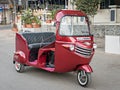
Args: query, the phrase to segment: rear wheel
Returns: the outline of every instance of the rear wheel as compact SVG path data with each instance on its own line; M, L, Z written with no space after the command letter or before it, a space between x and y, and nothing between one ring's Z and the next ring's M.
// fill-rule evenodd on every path
M88 86L91 82L91 73L88 73L83 70L79 70L81 71L78 71L77 75L77 79L79 84L84 87Z
M25 68L26 67L22 64L16 61L15 62L15 68L17 72L24 72Z

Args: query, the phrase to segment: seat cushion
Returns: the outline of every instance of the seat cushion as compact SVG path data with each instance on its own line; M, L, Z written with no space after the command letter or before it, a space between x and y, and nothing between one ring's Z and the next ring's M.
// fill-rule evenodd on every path
M36 32L32 33L31 32L29 33L22 33L23 38L24 37L28 44L41 43L42 43L45 42L43 43L50 42L54 42L55 40L55 34L52 32L44 32L34 33Z
M33 49L38 48L38 49L51 43L32 43L34 44L29 44L28 46L30 50Z

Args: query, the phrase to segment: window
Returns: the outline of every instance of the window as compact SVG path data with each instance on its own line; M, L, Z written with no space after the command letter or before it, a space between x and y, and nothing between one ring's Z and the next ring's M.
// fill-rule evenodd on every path
M48 4L48 9L58 9L56 8L60 9L63 9L65 5L65 1L67 5L68 4L68 0L28 0L28 7L32 9L37 8L42 8L42 9L46 8L46 4Z
M115 5L115 2L118 2L114 0L102 0L102 2L100 4L100 9L105 9L109 8L109 5Z
M71 16L66 16L62 18L60 23L60 27L59 31L60 35L65 36L78 36L85 35L89 35L89 31L87 21L86 23L86 18L85 17Z
M102 0L102 2L100 4L100 9L105 9L109 8L110 2L110 0Z
M111 10L111 21L115 21L115 10Z

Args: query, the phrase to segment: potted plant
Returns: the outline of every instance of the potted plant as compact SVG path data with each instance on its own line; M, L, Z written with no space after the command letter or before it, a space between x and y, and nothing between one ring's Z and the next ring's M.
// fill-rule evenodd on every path
M53 10L51 11L51 15L52 21L54 19L55 13L56 15L57 10Z
M25 27L30 28L32 27L32 15L33 17L32 12L29 8L28 10L23 11L22 14L22 21Z
M24 26L28 28L32 28L33 26L33 28L40 27L41 26L41 22L39 18L38 17L38 16L33 15L33 13L31 9L29 9L24 11L23 10L22 21Z
M55 22L54 21L54 17L57 11L58 10L52 10L51 13L51 17L52 21L51 19L52 26Z
M41 22L39 18L37 17L39 16L33 16L32 19L32 26L33 28L37 28L41 27Z

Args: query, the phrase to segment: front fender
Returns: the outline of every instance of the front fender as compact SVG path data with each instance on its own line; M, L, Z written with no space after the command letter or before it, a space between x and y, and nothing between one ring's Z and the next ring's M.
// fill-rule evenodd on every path
M92 72L93 72L93 71L90 65L81 65L83 66L78 66L77 70L84 70L86 72L90 72L88 73Z
M20 51L14 53L14 57L13 64L16 60L17 61L21 63L25 63L26 61L26 57L24 52Z

